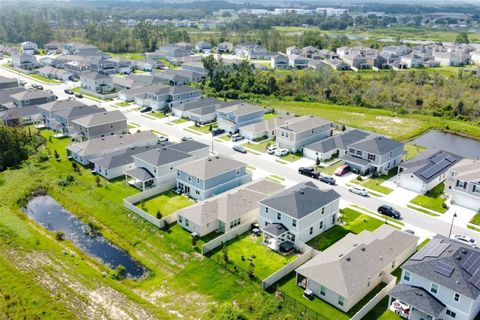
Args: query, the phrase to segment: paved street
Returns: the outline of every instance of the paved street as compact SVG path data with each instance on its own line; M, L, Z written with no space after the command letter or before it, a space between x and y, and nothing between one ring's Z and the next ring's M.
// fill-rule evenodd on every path
M339 185L333 188L342 196L342 206L356 204L370 210L375 211L381 204L386 203L398 209L402 214L406 228L415 230L420 236L431 235L437 233L448 235L450 227L451 215L438 218L417 212L400 205L401 201L396 201L390 197L378 198L373 196L366 198L350 193L346 187ZM231 142L220 142L213 140L213 152L225 154L247 163L263 172L283 177L291 182L312 181L324 190L331 187L298 174L296 165L279 163L275 161L275 157L267 155L256 155L252 153L242 154L233 151ZM134 107L117 108L110 106L116 102L107 102L99 103L88 98L80 99L88 104L95 104L110 110L122 110L130 122L140 125L142 129L152 129L169 136L170 140L177 141L182 137L187 136L212 146L212 139L209 134L197 135L181 129L194 123L189 122L180 125L170 124L168 118L154 120L142 115L137 111L128 111ZM24 79L28 84L35 83L41 84L47 89L51 89L61 100L70 97L62 90L74 87L72 82L53 85L49 85L30 79L6 69L0 68L0 75ZM464 228L465 220L459 217L454 225L452 233L467 234L480 241L480 233ZM0 64L5 64L5 60L0 60Z

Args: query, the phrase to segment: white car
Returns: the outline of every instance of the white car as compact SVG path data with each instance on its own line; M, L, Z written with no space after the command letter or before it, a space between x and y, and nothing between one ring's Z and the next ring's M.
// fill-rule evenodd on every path
M267 148L267 153L270 154L274 154L277 149L278 151L279 147L275 145L272 145Z
M283 157L287 155L288 155L289 151L286 149L277 149L274 153L275 156L279 157Z
M160 141L158 142L167 142L169 140L168 137L164 136L159 136L158 140Z
M364 196L364 197L368 196L368 191L364 188L357 186L353 186L348 189L348 190L353 193L359 195Z
M466 235L456 234L455 234L451 236L451 239L461 242L472 247L476 247L476 240Z

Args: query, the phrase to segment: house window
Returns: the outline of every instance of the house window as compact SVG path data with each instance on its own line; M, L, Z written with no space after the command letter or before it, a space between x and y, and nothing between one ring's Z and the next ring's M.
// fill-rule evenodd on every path
M179 218L179 223L183 223L183 219L180 215Z
M352 148L350 148L349 151L351 154L355 154L355 150Z
M344 297L342 296L338 296L338 305L343 306L344 304Z
M199 195L201 193L197 190L196 189L196 194Z
M281 213L277 212L277 220L281 220Z
M240 169L237 169L236 171L236 175L240 175Z
M370 160L374 161L375 159L375 155L373 154L368 154L368 160Z
M188 228L189 224L189 220L187 219L185 219L185 224Z
M180 172L178 170L177 172L177 176L180 176Z
M297 223L296 219L292 219L292 226L295 227L296 227Z
M411 273L407 271L404 271L403 280L407 281L408 282L409 282L411 277Z
M357 150L356 153L357 155L361 156L362 155L362 151L361 150Z
M332 218L332 224L335 224L336 222L336 215L333 215Z
M197 179L197 184L199 184L200 183L200 179L198 177Z
M326 288L322 286L321 286L320 290L320 294L321 296L325 296L326 294Z
M446 314L452 318L455 318L456 317L456 313L452 311L447 309Z
M430 292L436 294L438 294L438 285L434 283L431 284Z
M460 298L460 294L458 293L454 293L454 300L455 302L459 302Z
M459 188L466 189L466 187L467 183L463 181L457 180L456 185Z
M323 207L321 211L322 216L323 215L325 211L325 207Z
M321 221L319 227L319 229L323 229L323 221Z
M480 193L480 186L478 185L473 185L473 187L472 191L475 193Z
M266 214L267 213L269 212L269 208L267 206L265 209Z
M191 177L192 176L188 175L188 180L191 181Z
M309 234L312 235L313 233L313 227L310 227Z

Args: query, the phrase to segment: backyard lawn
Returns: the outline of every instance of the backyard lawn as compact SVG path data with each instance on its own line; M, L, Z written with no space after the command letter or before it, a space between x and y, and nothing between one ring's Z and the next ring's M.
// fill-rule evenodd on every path
M445 203L445 198L443 197L444 183L441 183L431 190L424 195L419 195L410 201L413 204L441 213L445 213L449 208L443 207L444 201Z
M268 140L257 143L256 143L249 141L243 144L242 145L246 148L251 149L255 151L262 152L262 153L265 152L267 147L273 144L275 144L275 141L273 140Z
M407 151L408 152L405 160L411 159L412 158L418 155L426 150L426 148L421 146L410 144L405 144L405 151Z
M245 270L249 270L249 266L250 262L247 258L254 256L256 257L251 259L255 266L254 272L258 279L264 279L280 269L293 260L298 256L292 254L284 256L277 253L262 244L263 236L258 237L254 236L249 232L248 232L226 243L229 258L232 263ZM213 259L221 259L223 262L223 250L220 246L211 257ZM241 259L243 255L244 260Z
M126 59L135 60L141 60L145 58L144 54L142 53L107 53L113 57L121 57Z
M181 209L190 206L196 202L183 195L177 195L171 191L167 192L163 193L147 199L141 202L135 204L135 205L148 213L153 216L156 216L158 210L164 218L165 217Z
M362 181L355 179L351 180L351 184L352 183L363 186L366 188L379 192L386 195L394 191L393 190L393 189L383 186L381 184L390 179L394 177L397 173L397 168L392 168L387 175L383 175L375 177L371 177L366 179L362 177Z
M266 120L278 117L280 116L280 114L274 113L265 113L264 115L264 119Z

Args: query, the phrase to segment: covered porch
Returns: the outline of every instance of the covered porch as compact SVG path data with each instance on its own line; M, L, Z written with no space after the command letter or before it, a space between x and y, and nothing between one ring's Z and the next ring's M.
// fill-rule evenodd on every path
M440 319L439 317L444 311L446 306L423 288L405 285L403 284L398 284L390 293L388 306L389 310L393 311L403 318L411 320L433 320Z
M124 172L125 174L126 183L142 191L144 191L150 188L154 187L155 177L147 170L143 168L134 168Z
M262 229L263 235L263 244L269 248L275 251L283 253L288 253L294 249L294 244L295 238L283 224L279 223L271 223Z

